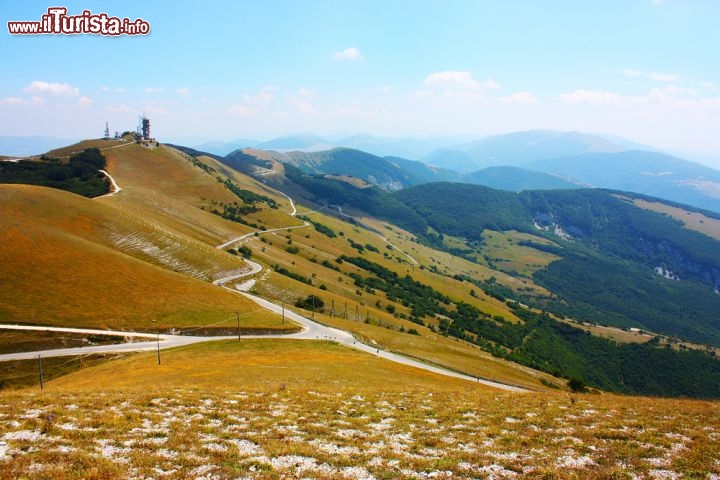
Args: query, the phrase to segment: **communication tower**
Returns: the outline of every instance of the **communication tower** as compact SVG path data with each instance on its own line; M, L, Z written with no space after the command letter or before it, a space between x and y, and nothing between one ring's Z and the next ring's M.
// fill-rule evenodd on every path
M151 139L150 130L150 120L143 114L140 118L140 126L143 140L149 140Z
M106 125L104 133L104 138L105 140L109 140L110 138L110 133L108 123L106 120Z

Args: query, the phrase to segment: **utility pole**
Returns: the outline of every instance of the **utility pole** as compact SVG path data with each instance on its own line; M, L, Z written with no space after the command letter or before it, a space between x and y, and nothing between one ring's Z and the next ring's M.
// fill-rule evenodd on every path
M160 349L160 345L159 330L156 330L157 346L157 359L158 365L161 365ZM155 325L156 320L157 319L153 319L152 321Z
M42 359L40 355L38 355L39 371L39 373L40 387L42 391L44 388L43 376Z
M240 329L240 323L239 314L240 313L236 312L237 322L237 328L238 340L239 342L241 338Z

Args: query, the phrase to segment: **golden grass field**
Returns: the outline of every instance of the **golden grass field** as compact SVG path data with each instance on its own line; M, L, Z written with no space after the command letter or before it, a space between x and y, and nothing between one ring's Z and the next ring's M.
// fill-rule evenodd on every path
M685 227L699 232L716 239L720 240L720 220L705 216L701 213L686 211L687 210L660 203L636 199L632 201L638 207L650 210L667 215L683 223Z
M495 264L500 270L512 272L525 277L531 277L534 272L543 268L561 257L519 244L522 241L531 241L542 244L553 245L553 242L543 238L528 234L515 231L500 232L485 230L483 236L485 243L483 247L483 254L494 259Z
M67 193L46 188L18 185L1 185L0 190L0 261L3 265L0 275L4 290L0 300L0 322L68 326L148 330L197 327L221 328L234 325L236 313L257 312L244 321L247 328L282 328L279 316L259 310L252 302L189 275L187 270L203 272L210 277L225 271L245 268L244 262L226 253L186 240L179 256L159 256L158 265L142 260L148 248L134 257L113 246L114 235L139 235L144 231L152 252L162 254L161 242L152 243L155 231L167 238L168 234L152 227L143 226L137 219L123 217L123 213L97 202ZM181 255L193 251L192 245L201 253L210 252L208 256L197 254L195 263ZM168 269L161 260L172 263L179 271ZM183 236L177 236L176 241L183 245Z
M489 313L519 322L504 304L473 285L451 278L459 272L483 281L491 277L511 288L549 295L528 278L515 277L417 244L409 233L371 218L360 219L385 237L345 222L327 209L298 205L298 212L332 228L339 236L330 239L310 226L248 237L244 242L263 269L253 291L310 317L311 313L290 306L311 293L325 300L325 312L316 312L316 320L348 330L379 349L400 352L467 373L536 388L533 393L515 394L397 364L326 341L253 339L211 342L161 351L161 366L155 352L44 360L45 390L38 390L36 360L0 363L0 479L21 478L314 479L531 478L585 479L624 478L633 479L720 478L720 416L715 402L569 393L544 386L548 382L562 387L561 380L491 356L471 344L442 336L400 317L410 312L399 303L391 314L385 293L359 290L347 273L370 274L335 258L361 255L349 242L373 246L378 252L365 249L362 256ZM195 168L184 153L167 147L152 148L131 144L104 151L110 172L123 189L119 194L92 200L40 187L0 185L0 321L139 330L234 328L238 313L244 329L281 329L289 326L243 297L210 284L213 279L248 268L244 261L214 247L253 230L201 209L211 203L237 201L215 178L228 176L241 187L275 199L280 209L263 208L245 219L269 229L304 225L291 215L289 201L259 181L202 157L214 174ZM489 249L511 271L527 275L553 258L517 245L522 235L489 233ZM275 264L312 279L310 286L271 270ZM96 140L61 149L56 154L115 144ZM51 336L31 333L23 340L46 344ZM12 333L0 340L2 348L18 340ZM414 327L419 335L400 332Z
M716 478L720 471L720 422L714 402L557 393L508 394L469 382L442 378L322 341L243 340L216 342L163 351L163 365L156 365L154 354L138 354L91 366L49 382L42 393L38 388L7 392L0 400L0 478L239 478L262 479L309 478L321 479L520 478L596 479L605 478Z

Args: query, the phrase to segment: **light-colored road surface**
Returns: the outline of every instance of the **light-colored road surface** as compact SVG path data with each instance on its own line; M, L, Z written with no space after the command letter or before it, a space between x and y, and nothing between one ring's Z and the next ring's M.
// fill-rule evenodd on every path
M305 327L304 332L282 336L284 338L321 339L333 340L339 343L377 356L394 362L419 368L443 375L466 380L513 392L527 392L528 390L523 388L474 377L428 364L397 354L381 350L357 341L349 332L321 325L288 309L284 309L285 317L298 323ZM263 307L278 314L282 314L282 307L271 302L243 291L241 294Z
M259 263L246 260L251 269L247 271L213 281L213 283L234 293L242 295L264 308L302 325L303 331L294 334L253 336L244 334L241 338L275 338L331 340L352 348L360 350L394 362L419 368L436 373L515 392L527 392L527 389L467 375L428 364L394 353L384 351L358 341L348 332L319 324L284 307L244 291L228 288L224 284L246 277L253 276L262 271L262 267ZM237 339L237 336L215 337L159 334L73 328L0 325L0 329L26 330L92 334L150 338L154 340L118 344L56 349L8 354L0 354L0 362L5 361L34 359L39 357L53 357L108 353L116 353L146 351L176 347L201 342L228 339ZM255 231L231 240L216 247L220 250L254 235ZM260 231L256 233L268 233L310 226L306 221L304 225ZM293 199L281 192L289 200L293 216L298 215ZM103 172L111 179L115 189L111 196L121 190L109 173ZM251 287L252 283L245 283L246 289Z
M104 195L97 197L95 197L95 199L113 196L120 192L122 189L117 183L115 179L112 177L110 173L105 170L98 170L103 173L110 181L113 187L113 191ZM110 147L113 148L117 148L115 147Z
M384 236L379 232L373 229L362 223L360 219L352 216L345 213L340 206L336 205L330 205L330 207L336 208L341 216L352 220L365 228L369 231L375 233L378 237L389 245L395 250L400 252L404 255L415 265L419 265L419 262L408 253L402 250L392 243L390 241L387 237Z
M41 331L64 333L78 333L143 338L150 341L139 341L130 343L54 349L38 351L4 354L0 355L0 362L15 360L33 359L39 357L53 357L108 353L116 353L146 351L157 349L159 343L161 349L176 347L201 342L225 339L236 339L238 336L218 337L194 336L173 335L105 330L55 327L11 325L3 324L0 329L10 330Z
M264 230L257 230L237 237L217 246L218 249L224 249L251 236L276 232L308 227L309 223L304 221L302 225ZM282 192L278 191L278 192L289 200L291 209L290 215L294 217L297 215L297 210L294 202L291 197Z

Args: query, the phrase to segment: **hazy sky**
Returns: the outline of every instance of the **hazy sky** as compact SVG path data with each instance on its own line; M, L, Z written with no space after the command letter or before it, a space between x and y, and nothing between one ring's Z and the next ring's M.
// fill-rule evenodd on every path
M309 132L325 135L366 132L377 135L482 135L537 128L610 133L667 149L720 153L720 0L642 0L352 1L336 0L163 2L142 0L49 2L0 0L0 135L46 135L62 137L99 137L107 119L112 130L134 129L139 113L148 113L157 138L196 136L200 139L268 138L290 133ZM8 34L7 21L38 20L55 4L66 6L71 16L85 11L148 21L152 29L148 36L52 35L25 36Z

